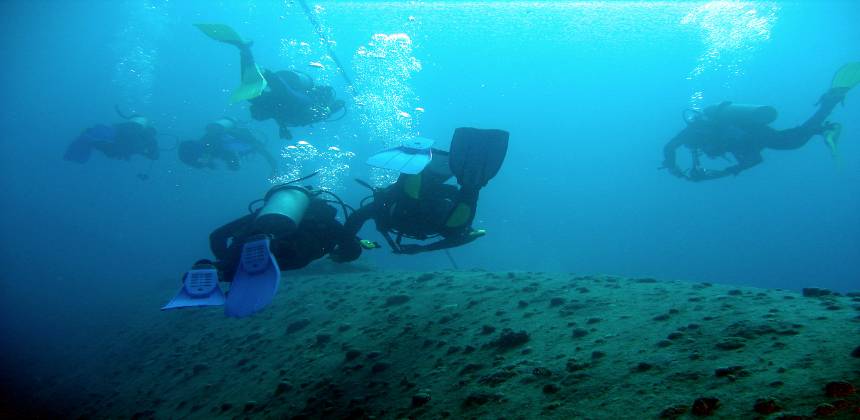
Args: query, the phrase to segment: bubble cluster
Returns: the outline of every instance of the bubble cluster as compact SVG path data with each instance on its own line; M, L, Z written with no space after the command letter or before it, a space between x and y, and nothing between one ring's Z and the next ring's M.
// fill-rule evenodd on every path
M114 67L112 81L117 87L123 98L123 103L132 103L147 104L151 102L153 91L154 75L158 61L159 52L158 43L165 34L168 26L168 11L162 1L146 0L138 4L132 5L126 23L122 26L112 46L117 56L117 61Z
M355 157L354 153L346 149L345 142L337 135L319 135L328 131L324 128L310 133L308 138L300 140L282 148L281 153L284 168L281 175L270 179L274 183L287 182L318 171L315 182L323 189L332 190L339 190L343 188L343 176L349 171L351 160ZM300 72L312 78L315 85L331 85L339 70L335 61L330 55L330 49L336 46L331 26L326 23L325 18L326 9L319 4L311 8L312 22L318 24L307 38L281 38L280 43L280 54L285 61L290 63L289 70ZM302 9L294 2L289 1L285 3L285 10L303 21L307 19Z
M334 191L341 190L343 186L343 175L349 171L351 161L355 158L355 153L342 149L336 145L322 146L318 147L306 140L300 140L281 149L281 156L285 161L285 167L281 175L271 178L271 182L276 184L291 181L318 170L319 188Z
M289 64L288 69L303 72L314 78L317 84L330 84L337 72L337 66L334 60L329 54L329 48L334 48L336 44L331 27L325 20L325 8L317 4L311 11L313 17L318 24L314 31L310 32L308 37L304 39L290 38L281 38L280 43L280 54ZM297 8L293 12L301 15L301 20L307 19L292 1L285 5L288 9Z
M726 72L729 76L726 83L743 74L743 64L761 44L770 39L772 29L777 20L779 6L774 3L723 1L711 1L695 8L681 19L681 25L696 25L706 49L697 59L697 63L688 76L688 80L695 81L708 72ZM705 95L699 88L691 96L690 101L693 108L700 108Z
M374 34L370 41L356 50L353 61L356 74L356 87L354 99L359 115L360 124L367 131L370 142L386 147L392 147L401 144L417 135L418 120L424 109L417 106L419 99L410 86L410 81L413 75L422 69L421 63L413 54L413 45L411 37L405 33L385 34ZM374 170L371 174L371 180L376 186L389 183L397 176L387 171Z

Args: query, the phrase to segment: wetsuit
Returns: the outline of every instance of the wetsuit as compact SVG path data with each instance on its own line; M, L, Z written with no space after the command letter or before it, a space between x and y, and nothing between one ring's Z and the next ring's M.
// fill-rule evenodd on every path
M304 126L323 121L344 107L344 102L335 98L334 90L329 86L316 86L311 78L294 71L280 71L276 72L264 70L263 75L267 83L267 89L259 96L250 100L251 105L250 110L252 117L256 120L274 119L278 124L280 137L287 139L293 138L288 127ZM240 58L243 68L254 67L254 61L249 45L240 45Z
M417 175L402 174L394 184L385 188L374 192L372 201L352 213L345 223L345 227L352 235L356 235L366 221L373 219L377 229L384 237L395 253L411 254L444 249L466 244L478 238L471 226L478 197L477 191L470 192L456 186L445 183L451 175L436 173L429 167ZM408 244L400 244L403 237L419 240L441 237L438 241L426 245ZM466 204L471 211L465 218L453 216L460 203ZM434 150L434 160L448 153ZM396 239L391 238L392 233L396 235ZM461 219L454 223L454 218Z
M357 259L361 253L361 247L355 235L348 232L336 218L337 210L321 199L312 199L300 223L295 230L288 234L272 237L270 244L270 249L281 270L287 270L303 268L313 261L323 257L328 254L337 262L347 262ZM222 272L222 280L228 281L232 279L240 260L243 245L248 238L264 233L254 228L255 213L239 218L217 229L210 234L210 247L217 260L214 265Z
M827 128L825 121L835 106L844 98L844 94L829 93L822 97L817 111L801 125L790 129L778 130L764 124L741 124L700 118L693 121L663 147L664 165L673 175L695 181L708 180L737 174L759 164L763 161L761 153L763 149L786 150L798 149L803 146L814 136L823 133ZM705 170L699 167L698 153L703 153L709 157L714 158L730 154L736 159L736 164L720 170ZM676 164L676 150L681 146L687 146L693 154L694 162L689 175L685 175Z

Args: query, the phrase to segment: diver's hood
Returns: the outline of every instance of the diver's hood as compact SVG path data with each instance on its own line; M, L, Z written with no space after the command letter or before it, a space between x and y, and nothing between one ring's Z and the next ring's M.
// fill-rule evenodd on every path
M227 117L222 117L210 123L206 127L207 131L216 132L221 132L225 131L230 130L236 127L236 121L231 118Z
M148 127L150 124L148 119L144 117L137 115L130 118L128 118L128 121L139 125L143 127Z
M237 122L233 119L228 117L223 117L218 119L211 123L212 124L216 124L221 126L225 128L226 129L231 129L235 127Z

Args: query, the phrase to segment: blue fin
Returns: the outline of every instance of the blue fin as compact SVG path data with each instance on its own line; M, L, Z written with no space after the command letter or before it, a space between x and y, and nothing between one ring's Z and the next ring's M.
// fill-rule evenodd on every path
M209 306L217 306L224 305L225 301L225 297L218 285L218 274L216 269L212 268L205 268L203 269L193 269L186 273L183 279L183 286L179 292L168 304L160 309L165 310L186 307Z
M277 291L280 278L280 270L274 257L269 248L269 238L248 241L244 244L239 266L234 277L226 298L225 312L227 316L240 318L249 316L259 311L271 303Z
M385 169L395 170L405 174L418 174L430 163L432 156L431 147L433 140L418 137L401 146L385 150L375 154L366 161L368 165Z
M116 133L115 129L110 126L100 124L87 129L70 144L64 155L64 160L80 163L84 163L88 161L91 155L93 142L100 141L113 141L115 137Z

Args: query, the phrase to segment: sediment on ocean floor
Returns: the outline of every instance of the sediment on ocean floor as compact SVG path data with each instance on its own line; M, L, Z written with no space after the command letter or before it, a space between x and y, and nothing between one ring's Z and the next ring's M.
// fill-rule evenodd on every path
M766 415L831 416L848 419L860 415L860 401L855 389L860 383L860 296L807 289L805 293L652 279L539 273L470 271L466 272L360 272L343 274L288 276L274 303L260 314L241 320L225 318L220 308L150 313L143 327L127 332L119 343L106 347L99 372L58 372L60 385L75 377L86 394L76 415L168 418L259 415L304 418L536 418L671 418L709 415L718 418L753 418ZM58 385L37 396L46 399L65 389Z

